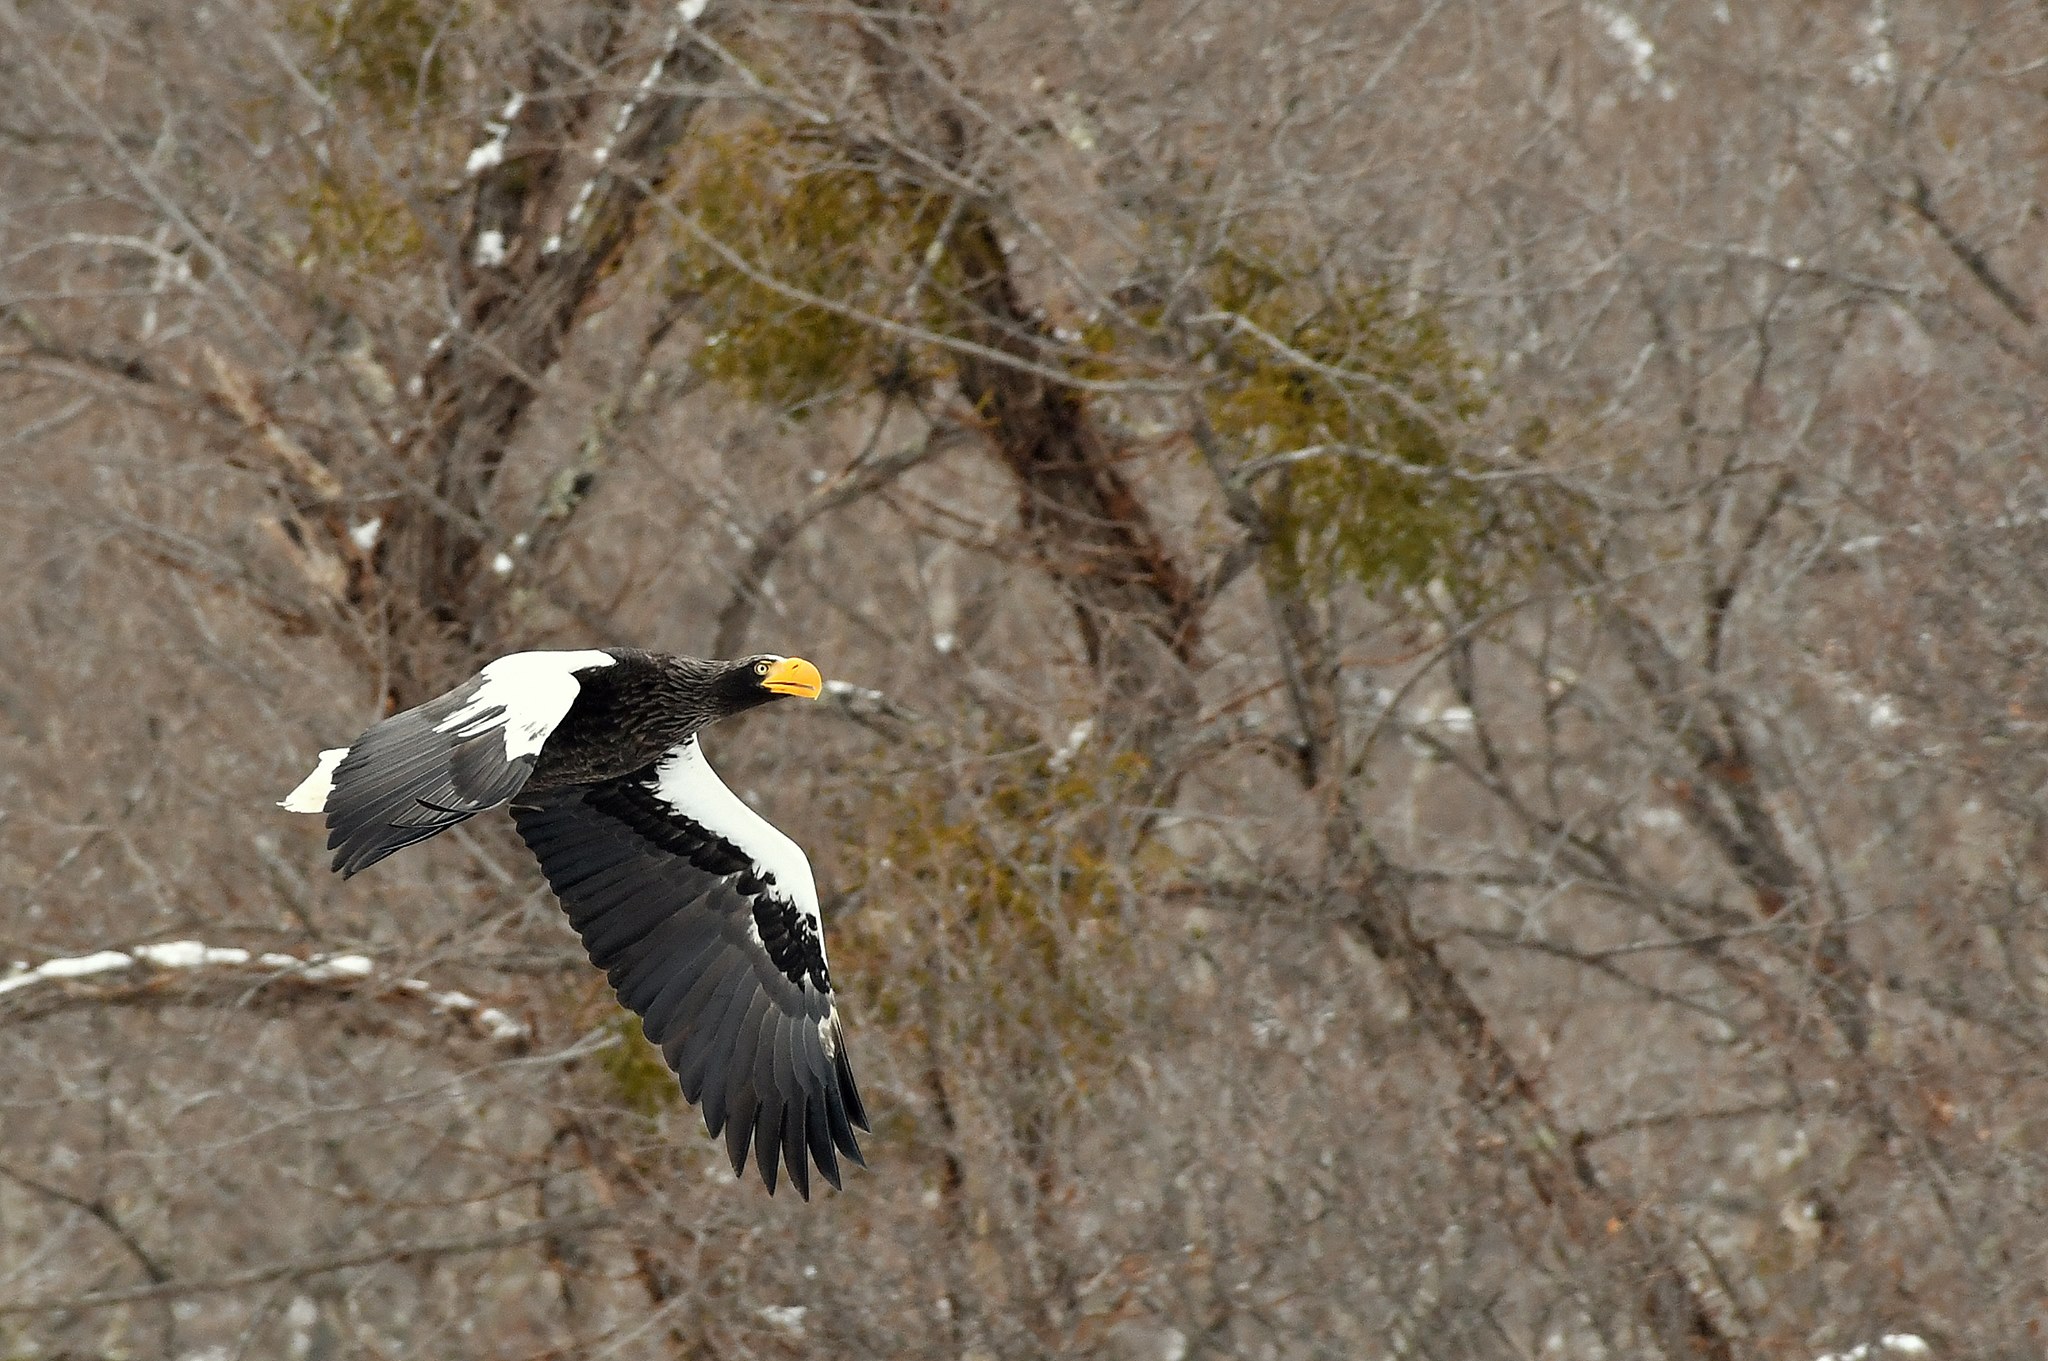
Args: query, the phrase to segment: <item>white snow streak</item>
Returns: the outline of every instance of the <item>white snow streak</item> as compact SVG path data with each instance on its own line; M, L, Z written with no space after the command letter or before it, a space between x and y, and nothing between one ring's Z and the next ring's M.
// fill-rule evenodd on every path
M676 7L677 18L664 37L661 51L654 59L631 96L622 102L604 141L591 153L594 171L581 187L564 220L563 232L573 232L581 225L604 168L609 162L628 125L660 78L681 40L684 30L702 14L709 0L683 0ZM544 242L543 253L552 255L562 247L562 233L554 233Z
M323 981L342 978L360 978L370 976L374 971L374 962L365 956L348 954L329 956L320 956L307 963L305 974L308 978Z
M1613 5L1602 3L1588 3L1586 11L1600 22L1608 37L1622 49L1628 60L1639 85L1653 90L1659 98L1667 101L1675 97L1675 90L1669 81L1659 77L1655 63L1656 47L1633 16Z
M804 1321L809 1307L797 1305L767 1305L759 1308L758 1314L766 1322L795 1336L804 1336Z
M1884 1334L1875 1344L1867 1343L1859 1344L1842 1353L1831 1353L1817 1357L1814 1361L1871 1361L1883 1354L1902 1356L1929 1356L1932 1350L1928 1343L1917 1335L1906 1333Z
M382 528L382 517L378 516L352 526L348 531L350 539L358 549L367 552L374 548L379 539Z
M36 969L30 969L24 964L15 965L18 971L0 982L0 995L40 981L83 977L130 967L134 962L132 957L120 951L101 951L90 955L52 960Z
M1896 69L1896 58L1888 0L1874 0L1870 15L1862 25L1875 46L1868 54L1851 65L1847 74L1853 85L1866 86L1889 81Z
M1873 693L1863 690L1849 675L1834 671L1824 671L1821 676L1842 704L1858 712L1872 731L1881 733L1894 731L1904 725L1906 720L1895 697L1888 693Z
M1676 810L1666 807L1651 806L1640 808L1635 815L1635 823L1646 830L1661 833L1674 833L1682 830L1685 824L1683 815Z
M215 947L196 941L171 941L50 960L33 967L18 961L0 981L0 995L41 984L143 968L190 971L208 968L258 968L270 974L292 976L307 982L340 983L374 979L377 971L373 959L359 954L316 955L306 958L279 952L256 953L237 947ZM419 979L397 978L390 981L391 990L422 998L434 1012L468 1020L487 1038L501 1043L530 1037L526 1023L461 991L438 989Z
M394 984L400 990L421 995L435 1011L445 1014L470 1016L489 1039L501 1041L521 1039L529 1033L526 1025L502 1010L484 1005L477 999L459 991L436 991L421 980L403 979Z
M1048 767L1055 773L1062 773L1070 766L1092 736L1095 724L1089 719L1083 719L1072 726L1064 743L1048 757Z
M523 108L525 97L522 93L515 93L507 100L497 120L486 121L487 140L472 151L465 165L465 174L472 177L503 162L512 122Z
M503 265L507 257L506 239L503 232L495 229L487 229L478 234L472 259L477 268L493 268Z

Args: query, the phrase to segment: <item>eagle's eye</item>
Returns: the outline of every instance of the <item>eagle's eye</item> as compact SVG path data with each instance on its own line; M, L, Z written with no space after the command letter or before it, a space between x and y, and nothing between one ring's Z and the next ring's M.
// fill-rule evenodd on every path
M753 668L757 675L766 676L770 668L770 663L764 659L756 662Z

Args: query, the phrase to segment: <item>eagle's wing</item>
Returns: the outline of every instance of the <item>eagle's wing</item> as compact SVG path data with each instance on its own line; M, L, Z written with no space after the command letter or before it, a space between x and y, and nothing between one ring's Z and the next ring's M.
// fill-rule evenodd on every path
M515 800L512 815L597 966L605 970L620 1001L642 1018L645 1036L660 1047L689 1101L700 1104L710 1134L723 1132L736 1174L743 1171L751 1143L763 1183L774 1192L778 1160L807 1199L811 1161L835 1188L841 1183L836 1151L864 1166L853 1130L869 1128L846 1054L826 965L816 891L808 862L795 844L731 793L712 771L692 737L637 774L613 781L535 793Z
M287 810L325 813L334 869L347 877L408 845L506 801L525 784L547 739L570 710L580 690L576 673L614 663L609 653L586 650L517 653L490 663L475 677L443 695L376 724L348 748L324 752L312 774L281 803Z

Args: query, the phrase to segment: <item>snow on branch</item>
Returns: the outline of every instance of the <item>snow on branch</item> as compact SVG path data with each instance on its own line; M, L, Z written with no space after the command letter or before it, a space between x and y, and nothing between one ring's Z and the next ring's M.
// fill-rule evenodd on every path
M580 229L598 185L628 128L673 59L682 49L686 33L705 10L707 0L685 0L675 6L675 16L665 34L659 51L632 94L622 102L602 143L591 152L592 173L579 190L567 214L561 231L549 236L542 248L545 255L553 255L562 248L564 237Z
M504 160L512 127L527 100L523 92L515 92L508 99L497 119L487 120L484 126L487 137L470 153L465 165L465 174L472 178L501 164Z
M173 941L52 959L34 966L18 962L0 977L0 1018L28 1019L81 1006L176 1002L243 1002L280 991L360 997L425 1011L452 1020L486 1042L519 1048L533 1039L529 1024L461 991L438 989L421 979L380 977L375 962L360 954L295 955L206 945L195 941Z
M923 722L923 715L898 703L882 691L859 686L840 680L826 680L822 699L847 716L857 720L883 716L907 723Z
M1814 1361L1874 1361L1882 1355L1910 1356L1928 1356L1933 1350L1926 1341L1918 1335L1907 1333L1895 1333L1882 1336L1875 1344L1865 1343L1859 1344L1844 1352L1827 1354L1817 1357Z

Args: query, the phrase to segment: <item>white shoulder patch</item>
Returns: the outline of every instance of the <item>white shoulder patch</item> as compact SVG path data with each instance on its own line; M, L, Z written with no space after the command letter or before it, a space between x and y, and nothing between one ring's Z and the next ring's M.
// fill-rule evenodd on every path
M277 805L287 811L318 814L325 811L325 802L331 791L334 773L347 754L348 748L323 750L313 771Z
M508 655L486 665L479 674L480 686L468 702L434 729L466 738L500 727L504 732L507 761L537 754L573 704L580 690L576 673L614 664L615 658L597 650L525 651Z
M817 892L808 860L798 845L730 791L707 762L694 736L672 750L656 767L655 794L674 811L726 840L751 859L757 870L773 877L776 886L795 906L816 922L819 916Z

